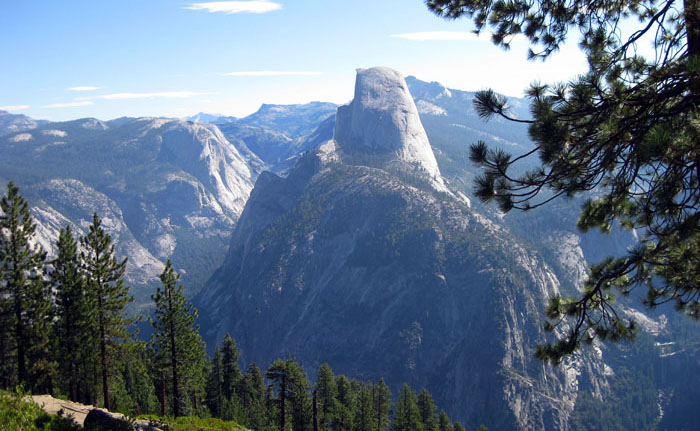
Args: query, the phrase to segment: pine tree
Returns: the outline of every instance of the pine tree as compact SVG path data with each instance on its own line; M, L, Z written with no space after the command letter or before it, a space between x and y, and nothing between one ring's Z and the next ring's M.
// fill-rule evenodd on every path
M251 363L249 366L243 379L243 387L242 396L245 408L257 405L262 405L264 402L265 390L265 386L261 371L255 363Z
M121 370L121 380L123 380L125 389L131 401L131 407L128 414L134 416L157 413L158 409L158 403L151 373L150 355L144 343L139 342L137 343L129 343L122 351L126 353L123 356L123 366Z
M375 409L377 416L376 426L377 431L386 431L390 425L390 418L392 414L391 405L392 393L382 377L379 381L374 388L374 395Z
M465 431L465 429L463 425L459 422L454 422L453 427L454 431Z
M243 380L242 395L243 405L247 414L247 426L252 429L259 430L263 429L267 424L267 413L265 399L266 393L266 389L262 374L260 370L255 363L251 363L247 370Z
M93 328L94 324L89 318L92 308L91 297L87 295L84 279L81 272L77 243L68 225L60 233L56 244L57 248L57 256L51 263L50 282L55 294L55 312L56 316L55 331L57 339L58 355L62 380L68 384L68 393L71 401L79 401L78 395L80 383L86 376L86 372L82 367L86 361L95 361L93 336L95 332Z
M42 281L45 254L41 248L33 246L31 242L36 227L32 220L27 202L19 193L19 189L10 181L7 186L7 193L0 202L0 309L3 313L2 322L4 328L12 328L2 336L4 361L14 351L16 369L15 382L28 384L31 388L40 373L50 371L46 348L48 341L48 324L50 317L49 310L50 299ZM35 375L30 380L30 373Z
M496 201L502 211L534 209L562 195L568 197L596 190L583 207L577 224L582 231L597 228L606 233L615 225L634 230L639 241L622 256L606 259L592 267L579 296L569 298L553 297L546 312L550 320L545 328L563 335L555 342L539 346L536 353L540 359L558 362L595 338L614 341L634 338L637 324L618 308L615 291L627 296L637 287L646 287L642 302L651 308L666 302L674 302L678 310L700 320L700 104L700 2L692 0L594 2L590 0L573 0L568 2L491 0L427 0L429 9L446 18L473 17L476 32L491 27L493 42L507 49L514 37L522 35L530 41L529 58L545 59L564 43L571 31L580 36L580 45L587 58L588 71L569 82L551 85L535 83L526 91L531 103L532 119L516 119L509 115L507 99L490 90L475 94L475 111L484 118L495 116L529 124L529 134L536 146L530 153L514 157L504 151L489 149L483 141L472 145L470 159L485 169L476 182L476 193L484 202ZM637 51L638 43L646 38L653 40L653 53L641 56ZM522 169L524 163L537 154L540 165L533 169ZM636 23L637 27L620 32L620 22Z
M290 416L293 431L308 431L311 425L311 401L307 391L310 385L305 373L299 364L292 360L284 360L277 359L265 373L266 378L270 379L277 387L277 400L279 412L279 427L280 431L285 431L287 426L287 416Z
M110 406L109 378L112 367L112 363L116 358L120 342L132 337L126 328L135 321L125 316L125 306L134 300L129 294L129 287L124 284L123 279L126 263L126 258L119 263L114 255L114 247L110 235L106 234L96 213L94 213L92 223L87 234L80 239L84 250L81 254L81 263L84 273L88 295L90 295L93 306L91 318L96 324L96 338L100 356L99 367L99 372L102 378L102 387L104 407L109 410Z
M318 417L319 428L324 431L328 430L333 422L334 418L335 406L337 402L337 389L333 372L328 364L324 362L319 369L316 384L318 411Z
M42 279L38 278L32 281L27 303L31 305L26 310L26 315L28 326L29 344L26 348L29 365L29 380L32 390L41 393L53 394L54 382L56 371L58 365L54 359L55 344L53 334L53 316L51 304L51 292Z
M337 402L334 417L333 431L348 431L352 430L354 418L355 406L355 399L350 382L345 375L336 376L337 398Z
M223 396L223 358L220 347L215 350L215 351L210 364L206 390L207 394L206 403L209 409L214 417L221 417L222 412Z
M406 384L404 384L401 390L397 401L394 406L395 414L392 423L392 431L423 431L423 424L422 424L420 412L417 405L416 396L412 389Z
M422 388L418 397L417 403L420 413L424 431L438 431L438 425L435 414L436 410L436 407L433 401L432 395L424 388Z
M377 419L376 411L374 406L373 393L373 388L367 383L361 383L358 388L355 398L356 400L354 416L353 431L375 431L377 427L376 423Z
M185 298L182 285L177 283L180 275L176 276L169 259L160 278L163 286L151 296L155 305L154 318L150 320L154 330L152 342L156 352L156 359L162 368L169 373L172 386L172 400L173 412L176 417L182 414L186 403L185 396L188 390L193 394L196 390L196 385L192 384L202 366L202 359L205 355L204 350L204 344L200 336L195 321L198 312Z
M439 431L455 431L450 419L446 412L443 410L441 410L438 419L438 425Z
M10 330L12 326L11 319L11 301L0 295L0 387L6 390L12 386L14 371L13 373L14 364L12 360L12 335Z
M236 394L236 389L242 377L238 363L239 358L239 354L236 343L229 333L227 333L224 338L222 347L223 361L223 393L225 398L230 401Z

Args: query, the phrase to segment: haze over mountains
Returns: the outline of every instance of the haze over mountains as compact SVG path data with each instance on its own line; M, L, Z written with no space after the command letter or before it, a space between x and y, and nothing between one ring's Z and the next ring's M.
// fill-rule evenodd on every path
M471 108L473 94L399 75L388 68L360 70L351 104L264 105L257 113L242 119L198 114L193 121L157 118L123 118L105 122L93 119L54 123L0 113L0 181L14 180L32 203L42 245L49 249L60 227L67 223L82 231L96 210L118 244L118 254L129 257L128 278L141 304L145 305L166 259L172 259L199 308L203 333L212 347L229 331L238 341L244 362L255 361L263 367L278 357L295 357L311 370L328 361L335 371L359 378L385 377L394 390L403 382L427 387L450 415L471 429L484 422L492 430L586 429L610 409L631 416L647 429L683 429L683 412L698 399L695 376L683 376L684 366L698 360L698 339L677 316L636 310L632 300L626 311L644 327L638 346L593 346L556 369L533 358L534 347L548 338L542 328L545 299L557 292L576 292L585 276L587 264L625 249L633 239L630 233L581 236L574 228L579 203L566 200L532 213L503 215L472 200L472 208L460 194L468 194L476 171L468 164L468 144L478 139L519 154L532 148L523 126L498 121L482 123ZM513 112L524 119L528 114L525 101L513 100ZM637 381L633 400L625 397L625 381ZM649 418L636 418L635 405L653 413Z

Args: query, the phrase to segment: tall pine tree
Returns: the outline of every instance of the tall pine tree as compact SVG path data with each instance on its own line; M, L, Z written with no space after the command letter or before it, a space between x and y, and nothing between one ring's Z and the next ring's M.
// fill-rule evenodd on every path
M195 393L196 387L189 387L184 383L191 382L196 377L195 368L202 368L202 361L205 356L204 345L195 322L197 311L185 298L182 285L177 283L179 276L176 275L169 259L160 277L163 287L157 289L152 298L155 304L155 318L150 320L154 330L152 343L155 348L157 361L169 374L172 386L172 400L173 412L176 417L182 415L185 404L185 396L187 392Z
M408 385L404 384L399 394L398 400L395 405L395 415L392 422L392 431L423 431L423 426L419 409L417 405L416 396L412 389Z
M247 417L246 425L251 429L260 430L266 426L268 421L266 403L265 401L266 389L262 374L260 370L255 363L251 363L247 370L242 382L241 397Z
M375 431L377 417L373 401L373 388L367 383L361 383L357 389L353 427L353 431Z
M390 425L390 418L392 414L391 403L392 393L382 377L375 386L374 389L375 411L377 416L376 427L377 431L386 431Z
M57 248L57 256L51 263L50 282L55 294L55 309L56 321L54 325L54 332L57 338L58 358L61 380L67 384L69 397L73 401L80 401L79 394L81 383L87 378L85 367L86 362L93 361L97 359L94 353L94 323L89 319L92 308L91 297L87 295L85 281L81 272L77 243L68 225L60 233L56 244Z
M335 411L335 418L333 427L334 431L349 431L352 429L353 425L355 409L355 397L349 380L344 375L336 376L337 400Z
M318 417L319 429L323 431L330 429L334 416L337 399L337 388L334 375L329 365L325 362L319 369L316 384L318 412Z
M127 328L134 320L125 316L125 306L134 300L129 294L129 287L122 282L126 264L126 258L120 262L116 259L111 238L103 229L101 221L95 212L92 223L87 234L80 239L84 250L81 254L81 262L86 280L87 290L92 299L93 309L90 317L96 324L96 336L100 359L99 371L102 378L102 389L105 408L110 409L109 375L120 342L132 337Z
M303 369L298 363L293 360L284 360L277 359L264 374L268 379L272 380L277 387L277 400L279 408L278 412L279 416L279 427L280 431L286 431L288 420L287 416L291 417L292 431L308 431L311 425L311 400L307 392L310 386L306 375Z
M218 348L215 351L213 356L210 361L209 372L207 379L206 394L207 392L206 402L207 406L214 417L221 417L223 401L223 362L221 350L222 349Z
M224 338L222 347L223 361L223 394L227 400L231 401L236 393L236 389L242 377L238 363L239 358L239 354L236 343L229 333L227 333Z
M8 379L17 383L34 384L30 379L30 367L38 367L38 371L48 371L45 345L48 343L49 296L41 280L45 255L41 248L30 244L36 227L32 220L27 201L20 195L17 187L11 181L7 186L7 193L0 202L0 303L0 309L3 313L1 324L6 328L11 328L2 338L3 361L7 360L13 352L17 372L14 379ZM34 363L28 365L30 358Z
M438 424L436 416L436 407L433 401L432 395L428 392L426 388L422 388L417 399L417 403L421 416L421 421L423 425L424 431L438 431Z

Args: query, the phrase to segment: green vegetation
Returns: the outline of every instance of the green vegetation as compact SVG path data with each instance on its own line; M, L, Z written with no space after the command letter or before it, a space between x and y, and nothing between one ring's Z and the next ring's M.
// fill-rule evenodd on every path
M202 418L194 416L168 417L163 418L155 415L142 415L136 418L144 420L165 431L238 431L244 428L234 421L226 421L216 418Z
M31 242L36 226L31 218L27 201L19 193L18 188L10 181L7 186L7 193L0 202L0 229L3 233L0 237L0 323L0 361L3 365L2 370L2 380L5 385L10 382L10 375L16 375L17 383L27 384L30 388L46 389L54 365L48 358L50 311L49 297L46 292L42 276L45 254L41 247L33 246ZM10 369L9 363L14 363L14 370Z
M562 329L558 341L538 346L537 357L557 363L593 339L611 340L632 339L638 331L633 321L620 312L616 292L626 296L639 286L647 287L642 302L650 308L672 301L679 311L700 320L700 148L697 143L700 136L698 106L700 99L700 6L697 1L645 1L595 2L584 0L566 2L491 0L428 0L427 5L434 13L447 18L472 17L476 32L491 28L493 42L507 49L515 36L524 35L530 42L529 58L545 59L560 48L571 31L581 36L580 45L587 58L588 71L567 83L548 85L535 83L526 91L531 103L532 121L511 117L506 98L489 90L477 93L474 102L477 113L484 118L500 117L529 125L529 134L536 147L518 158L480 142L472 145L470 159L485 170L476 180L476 195L485 202L496 201L502 211L534 209L560 196L572 196L593 190L596 194L584 204L577 226L584 231L595 228L608 233L615 222L641 236L636 246L620 257L606 259L592 267L582 293L572 298L554 297L547 308L548 330ZM536 153L541 163L523 173L516 168ZM653 52L645 56L636 51L639 42L651 39ZM621 30L623 21L637 28Z
M161 375L169 374L172 390L172 405L175 418L179 416L186 410L183 393L193 393L201 399L204 391L203 367L205 356L205 347L195 323L198 311L185 299L183 286L177 283L179 276L176 276L171 263L169 259L160 278L163 285L162 291L159 287L152 297L155 304L155 318L150 320L154 330L153 338L151 343L155 350L156 367Z
M26 395L21 389L15 393L9 393L4 391L0 391L0 422L3 430L30 431L78 431L83 429L70 418L62 415L54 416L45 413L39 406L32 402L26 400Z
M127 304L133 301L133 297L129 295L129 287L123 284L123 279L126 263L126 258L118 263L114 254L114 246L109 235L105 233L101 226L101 221L95 212L92 224L87 235L80 239L85 252L81 252L81 262L88 294L93 297L92 304L93 308L89 310L88 320L96 323L95 334L100 356L99 368L102 378L103 399L105 408L109 410L110 406L109 378L119 347L119 342L126 340L132 336L126 329L135 321L126 317L124 312Z

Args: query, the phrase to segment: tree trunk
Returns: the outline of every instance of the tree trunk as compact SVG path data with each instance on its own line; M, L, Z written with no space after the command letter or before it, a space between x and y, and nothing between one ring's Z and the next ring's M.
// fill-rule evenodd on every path
M161 372L161 417L165 417L166 415L166 388L165 377L163 372Z
M25 347L27 343L26 342L23 329L23 322L22 313L23 315L20 287L15 285L15 299L14 303L16 323L15 330L15 334L17 346L17 356L18 378L19 383L27 383L26 356Z
M104 317L104 313L102 301L102 295L101 292L98 300L99 316L101 360L103 389L104 405L105 409L110 410L110 400L107 365L107 345Z
M171 365L172 373L173 395L173 402L174 416L176 417L180 416L180 396L178 384L178 374L177 357L175 341L175 332L173 319L172 300L172 294L171 290L168 290L169 323L171 348Z
M101 328L101 357L102 375L103 389L104 405L105 409L110 410L110 398L108 378L107 363L107 356L105 335L105 331L103 325Z

